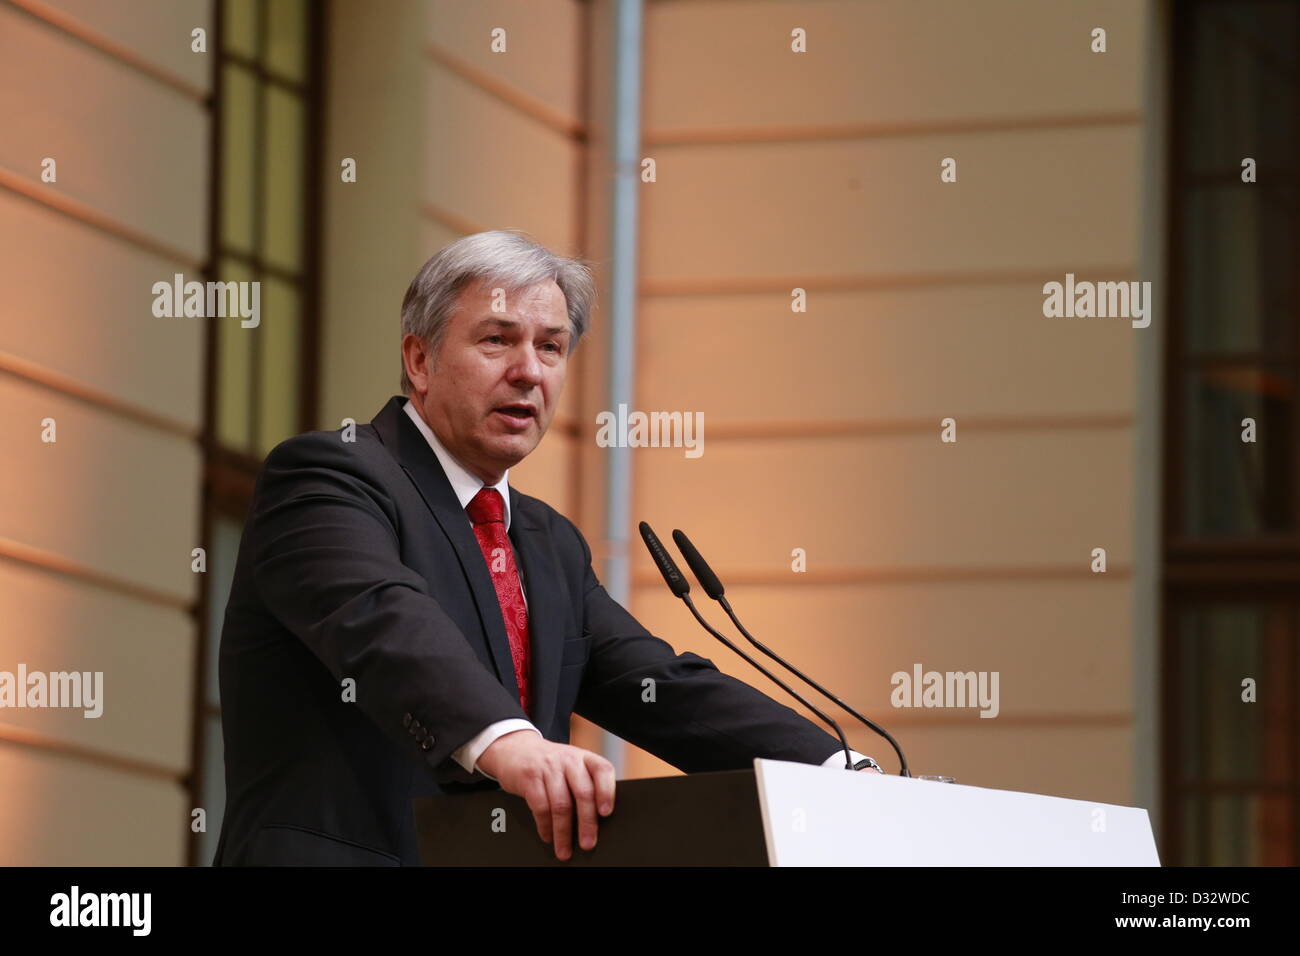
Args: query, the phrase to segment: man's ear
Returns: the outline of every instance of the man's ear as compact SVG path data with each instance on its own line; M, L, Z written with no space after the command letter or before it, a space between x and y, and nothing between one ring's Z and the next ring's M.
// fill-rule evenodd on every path
M402 356L408 379L417 393L427 390L429 376L433 373L432 358L428 345L412 333L406 333L402 343Z

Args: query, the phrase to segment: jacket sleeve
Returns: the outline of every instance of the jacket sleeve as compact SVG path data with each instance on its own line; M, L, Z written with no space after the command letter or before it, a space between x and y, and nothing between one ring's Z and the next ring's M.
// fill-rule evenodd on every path
M357 446L368 439L359 433L357 442L343 442L337 432L310 432L282 442L269 454L259 481L245 534L250 536L254 579L265 608L312 651L338 682L355 680L355 704L402 748L434 769L488 724L508 718L527 718L518 704L477 657L461 631L429 593L421 576L401 562L395 506L377 475L377 465Z
M807 719L740 680L720 672L712 662L691 652L677 653L670 644L649 632L602 587L591 566L591 551L579 531L569 523L582 549L584 562L584 632L592 647L575 709L578 714L686 772L750 769L755 757L820 764L841 748L837 739Z

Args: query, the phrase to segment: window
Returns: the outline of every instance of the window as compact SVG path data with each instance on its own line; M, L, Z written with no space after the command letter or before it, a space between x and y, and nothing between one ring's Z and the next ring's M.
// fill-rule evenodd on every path
M278 441L314 426L316 404L318 180L323 14L321 5L303 0L218 0L215 11L212 181L209 280L259 283L259 322L246 328L238 317L210 320L207 339L202 537L208 558L200 607L191 787L194 806L206 809L206 832L192 835L190 864L209 865L217 847L224 801L224 775L217 667L220 634L242 527L262 459Z
M1296 700L1300 684L1300 431L1296 387L1300 369L1300 178L1297 173L1300 102L1300 5L1276 0L1193 0L1171 5L1174 22L1170 167L1170 316L1166 373L1163 794L1165 863L1188 865L1296 865L1300 860L1297 808L1300 804L1300 714ZM1257 182L1243 183L1243 160L1255 160ZM1244 700L1253 681L1255 701Z
M317 207L310 173L317 168L307 142L315 137L313 108L318 86L309 80L309 47L314 30L307 17L317 18L320 6L301 0L226 0L221 4L217 87L218 147L214 173L216 187L214 247L218 276L223 281L257 281L261 287L261 322L254 330L235 322L217 323L215 419L216 437L224 447L261 459L282 439L312 426L315 376L306 374L304 351L314 344L303 325L308 306L309 239L317 234L314 222L307 221Z

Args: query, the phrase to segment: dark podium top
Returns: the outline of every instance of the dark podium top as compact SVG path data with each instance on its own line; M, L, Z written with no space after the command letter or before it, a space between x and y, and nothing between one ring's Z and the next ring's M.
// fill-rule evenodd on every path
M580 849L575 819L570 860L557 860L552 845L541 842L533 815L522 798L498 789L414 799L413 804L422 863L431 866L763 866L769 865L754 770L743 770L617 781L613 814L599 818L598 843L591 852Z

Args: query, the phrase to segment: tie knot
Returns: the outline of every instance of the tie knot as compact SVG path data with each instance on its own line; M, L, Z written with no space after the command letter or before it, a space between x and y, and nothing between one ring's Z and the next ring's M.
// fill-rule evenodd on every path
M466 506L466 510L473 524L478 525L496 522L503 522L504 516L504 501L499 491L490 487L483 487Z

